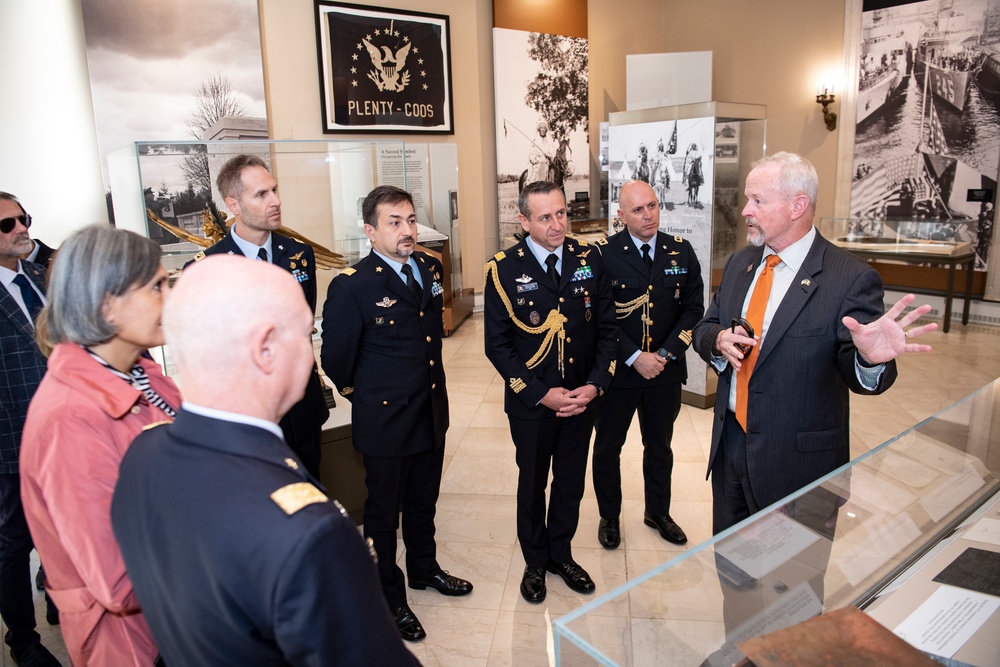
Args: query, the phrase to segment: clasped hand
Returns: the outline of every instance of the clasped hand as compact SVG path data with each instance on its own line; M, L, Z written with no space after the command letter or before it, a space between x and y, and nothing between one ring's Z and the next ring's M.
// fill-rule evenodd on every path
M572 390L560 387L550 388L542 399L541 404L555 411L558 417L570 417L583 413L587 406L597 395L597 387L587 384Z

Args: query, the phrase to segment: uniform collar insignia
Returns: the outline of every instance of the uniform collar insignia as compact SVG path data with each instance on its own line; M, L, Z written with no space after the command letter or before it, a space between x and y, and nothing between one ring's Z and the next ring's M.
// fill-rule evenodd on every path
M383 271L383 267L381 266L377 266L376 265L375 270L377 273L381 273Z

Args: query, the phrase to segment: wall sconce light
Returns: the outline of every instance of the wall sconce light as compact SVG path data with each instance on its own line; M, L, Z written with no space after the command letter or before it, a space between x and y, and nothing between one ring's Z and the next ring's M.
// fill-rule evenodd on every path
M822 105L822 110L827 129L832 132L836 129L837 121L837 114L829 109L830 105L835 102L835 96L828 86L823 86L817 91L816 102Z

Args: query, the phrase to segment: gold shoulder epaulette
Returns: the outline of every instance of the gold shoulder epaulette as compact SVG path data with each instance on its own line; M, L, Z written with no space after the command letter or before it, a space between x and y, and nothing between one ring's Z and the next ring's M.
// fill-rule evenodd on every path
M587 241L581 238L575 238L575 240L578 244L579 246L584 247L588 245L589 245Z
M607 237L606 237L599 239L596 243L596 245L607 245L608 241Z
M341 270L340 275L349 276L354 275L352 274L356 273L356 269L352 268L346 268L346 269Z
M142 431L150 430L159 426L171 423L171 420L164 420L160 421L154 422L142 427Z
M195 262L203 260L206 256L206 253L203 251L199 251L198 253L194 255L193 260Z
M494 255L494 259L498 261L503 260L505 257L505 253L504 251L500 251Z
M308 505L318 503L324 503L328 501L328 497L312 484L307 482L298 482L283 487L270 494L270 498L289 516L293 515Z

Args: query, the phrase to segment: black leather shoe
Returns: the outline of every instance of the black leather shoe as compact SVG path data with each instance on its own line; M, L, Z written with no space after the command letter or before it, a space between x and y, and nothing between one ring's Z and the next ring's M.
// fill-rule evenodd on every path
M601 518L599 523L598 538L601 545L607 549L616 549L620 544L620 525L618 519L609 519Z
M473 589L473 585L469 582L463 579L451 575L446 571L442 571L424 580L409 580L408 585L411 589L425 590L428 586L435 589L442 594L448 596L463 596L469 594Z
M58 609L48 596L46 594L46 620L49 625L60 625L60 618Z
M650 527L656 528L665 540L674 544L680 545L687 543L687 537L682 529L671 519L669 515L660 516L656 516L646 512L644 515L644 524Z
M31 645L19 652L10 648L10 654L15 664L21 667L62 667L59 662L40 642Z
M394 620L402 638L407 641L414 642L420 641L426 637L426 633L422 627L419 621L408 605L405 604L392 610Z
M546 575L545 568L541 567L537 567L527 566L524 571L520 588L520 592L522 596L527 602L537 604L545 600L547 591L545 581Z
M591 593L595 591L595 586L588 573L579 565L573 561L566 563L559 563L551 562L546 566L546 570L561 577L569 588L579 593Z

